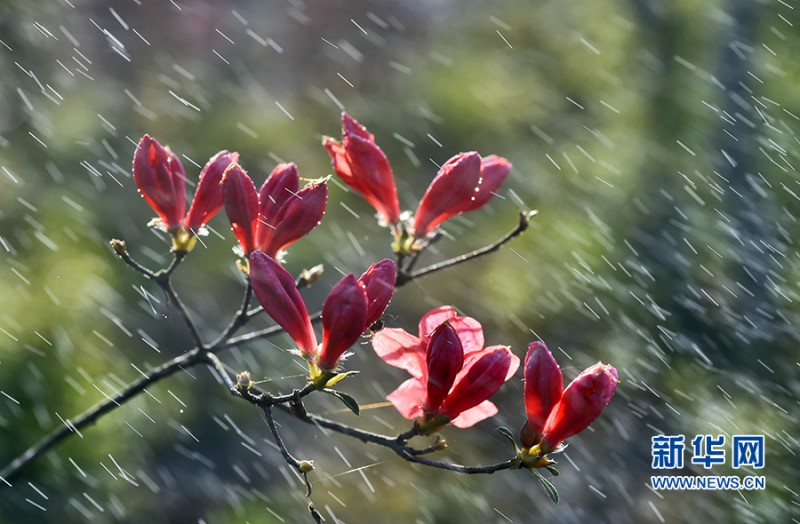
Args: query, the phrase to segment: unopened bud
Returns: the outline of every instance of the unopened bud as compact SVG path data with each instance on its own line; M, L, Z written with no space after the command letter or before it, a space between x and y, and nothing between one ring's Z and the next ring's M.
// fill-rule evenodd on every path
M236 388L240 393L244 393L250 390L253 385L249 371L243 371L237 375L237 379Z
M308 269L304 269L301 274L299 280L303 282L306 285L310 284L319 278L324 272L324 265L320 264Z
M118 256L123 256L127 254L126 242L118 239L112 239L110 242L111 247Z

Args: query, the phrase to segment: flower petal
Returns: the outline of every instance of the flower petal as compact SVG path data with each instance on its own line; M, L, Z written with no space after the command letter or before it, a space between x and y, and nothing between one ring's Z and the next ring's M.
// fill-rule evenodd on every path
M468 409L464 411L450 422L455 426L461 428L465 428L470 427L477 423L498 413L498 409L496 405L488 400L485 401L472 408Z
M327 136L323 142L332 160L334 170L345 183L371 203L387 223L399 222L400 212L393 172L384 152L375 144L374 137L347 113L343 113L342 120L343 138L341 143Z
M263 217L259 218L258 230L260 240L259 247L267 253L277 255L278 252L306 235L318 225L325 211L328 194L327 183L319 183L311 185L292 195L283 203L273 219L274 223L270 223Z
M322 313L323 332L322 337L322 345L319 356L318 363L323 370L331 370L335 369L342 354L354 344L365 331L368 307L368 302L366 293L353 274L349 274L342 279L331 291L323 304Z
M408 371L415 379L426 380L427 374L425 347L420 339L399 328L384 328L375 334L372 340L373 347L380 358L388 364Z
M413 227L416 237L423 237L434 230L437 226L448 219L469 209L479 189L481 180L481 157L477 152L459 153L447 161L441 168L427 189L418 206Z
M481 351L485 343L481 324L476 319L469 317L464 317L460 316L449 321L458 334L464 349L465 357L474 352Z
M369 302L369 306L366 325L370 326L376 322L383 314L387 307L395 290L396 272L396 263L389 259L384 259L369 267L365 273L359 278L359 282L365 289Z
M421 406L424 401L426 393L424 384L419 380L415 378L411 378L402 383L398 388L387 396L387 400L391 402L404 418L411 419L424 415Z
M134 179L141 194L163 222L167 229L173 229L182 225L185 211L185 174L179 159L155 139L146 134L141 139L134 153L132 169Z
M563 393L560 400L553 409L545 422L542 434L542 442L548 449L552 449L568 438L584 430L601 414L612 398L618 382L617 370L612 366L599 363L585 370L569 384Z
M223 205L222 187L220 183L224 172L230 164L238 162L238 152L220 151L209 160L202 169L195 194L184 222L184 226L195 233L219 211Z
M435 329L444 322L456 318L458 314L453 306L440 306L440 307L430 311L423 316L419 323L419 335L420 339L429 338Z
M525 359L524 374L524 395L527 418L529 424L536 432L541 433L545 422L553 408L561 398L563 390L563 378L560 368L552 355L544 343L537 341L530 343Z
M275 168L259 190L259 206L260 224L267 224L274 226L264 231L267 232L274 228L276 222L275 218L284 203L296 194L299 188L299 173L294 163L282 163L275 167ZM259 230L259 238L257 242L260 246L264 243L260 237L264 233Z
M317 349L317 342L306 307L296 287L294 278L275 260L262 252L256 251L250 255L250 277L254 293L264 309L271 318L286 331L295 342L302 353L307 357L315 356Z
M486 354L472 364L467 371L456 383L442 405L441 410L449 417L453 419L466 410L476 406L494 394L507 379L509 369L514 357L507 347L501 347Z
M256 248L255 241L258 213L258 197L254 183L247 173L237 164L231 164L225 171L222 178L222 191L225 210L231 224L234 233L245 255L252 253Z
M463 348L456 332L448 322L443 322L433 333L427 348L426 361L428 371L427 386L427 396L422 409L428 413L437 413L441 404L447 396L454 383L456 377L462 367L464 361Z
M478 191L475 194L473 199L465 212L476 210L483 206L494 197L495 193L499 190L506 178L512 168L512 164L505 158L494 155L490 155L487 157L483 157L481 161L481 180Z

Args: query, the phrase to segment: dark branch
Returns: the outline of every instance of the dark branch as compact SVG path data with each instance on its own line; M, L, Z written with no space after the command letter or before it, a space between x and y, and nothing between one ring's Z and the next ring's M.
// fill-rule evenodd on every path
M63 440L83 428L93 423L103 416L119 407L135 397L151 385L186 368L192 367L198 362L201 354L197 348L191 351L173 359L150 371L148 375L142 377L126 386L122 391L104 401L99 403L74 419L66 421L64 426L52 431L38 443L31 447L0 471L0 476L8 481L14 478L19 472L36 459L54 447Z
M414 272L401 272L398 274L396 286L399 287L413 280L426 276L430 274L474 259L494 252L498 250L505 244L520 235L527 230L533 217L536 213L534 210L529 212L520 212L518 225L511 231L495 242L484 247L462 255L427 267ZM409 271L416 259L414 258L406 265Z

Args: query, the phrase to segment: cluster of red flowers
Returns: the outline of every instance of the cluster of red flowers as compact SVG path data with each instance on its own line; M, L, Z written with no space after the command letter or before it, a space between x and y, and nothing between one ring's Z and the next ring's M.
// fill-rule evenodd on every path
M189 252L208 222L223 206L247 263L242 266L263 309L287 332L310 367L309 380L319 388L330 387L339 380L342 357L382 316L394 292L398 268L393 261L386 259L371 265L362 276L346 275L331 290L322 306L322 338L319 344L308 313L293 278L280 263L282 250L309 233L324 215L328 194L326 179L315 180L300 189L300 176L294 164L278 164L258 192L252 179L239 164L238 154L222 150L210 159L201 172L196 192L187 215L184 168L176 155L145 134L134 154L133 175L142 196L159 216L155 223L171 235L175 252ZM476 319L459 315L451 305L432 310L420 320L418 337L396 328L380 329L371 340L376 353L388 364L408 371L412 376L387 397L404 417L413 419L419 433L432 434L448 424L467 428L499 411L488 399L518 370L520 361L507 346L484 346L483 329ZM348 114L342 116L343 137L341 142L325 137L324 142L338 177L375 207L380 220L394 232L394 252L400 256L420 252L436 237L439 226L449 218L484 206L501 186L512 167L506 159L492 155L484 158L475 152L460 153L446 162L428 187L413 215L401 212L392 170L384 152L375 144L375 137ZM559 450L561 442L589 426L610 401L618 381L615 368L600 364L588 368L564 390L560 368L544 344L535 341L529 347L524 366L527 421L520 433L521 458L529 468L550 464L543 456Z

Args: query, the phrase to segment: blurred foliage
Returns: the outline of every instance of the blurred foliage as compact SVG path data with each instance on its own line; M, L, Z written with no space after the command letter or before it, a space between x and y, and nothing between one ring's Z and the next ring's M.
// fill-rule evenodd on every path
M344 107L372 131L393 164L403 209L413 209L441 163L460 150L507 156L516 167L492 205L446 224L447 235L420 262L429 263L485 245L515 226L517 209L540 210L529 232L496 254L412 283L396 293L385 323L412 331L428 309L448 302L483 323L488 344L507 343L520 357L535 336L550 344L568 380L598 359L616 365L623 380L613 403L591 430L573 439L556 480L563 502L554 507L526 471L471 478L412 466L384 451L281 418L292 452L315 461L314 502L330 521L448 522L788 522L798 507L798 276L797 232L800 10L778 0L437 1L139 2L13 0L0 5L0 405L0 460L4 465L44 435L152 367L190 348L188 335L157 289L115 259L106 242L118 236L144 264L159 268L169 261L168 245L144 226L153 213L137 195L129 167L135 142L147 131L182 156L192 186L204 161L220 149L236 150L258 185L279 160L294 161L308 179L331 172L320 137L339 134L339 113ZM231 399L205 369L196 368L160 383L33 465L0 496L2 522L298 522L308 520L302 484L282 462L256 409ZM652 434L766 434L766 492L653 492L649 487ZM320 227L291 249L286 263L293 273L323 261L325 277L305 293L306 303L318 305L341 272L359 272L388 253L389 235L372 221L371 207L333 179L329 208ZM211 340L237 306L242 286L230 249L234 243L223 213L210 223L214 231L176 273L176 286ZM381 364L365 344L346 364L364 373L342 387L370 407L356 420L330 399L311 399L308 408L367 429L396 434L409 425L382 401L405 377ZM521 378L517 376L496 397L502 413L470 430L445 429L453 460L477 464L507 459L510 450L492 428L522 424ZM284 391L302 382L302 370L284 336L223 354L225 361ZM687 459L686 474L702 474Z

